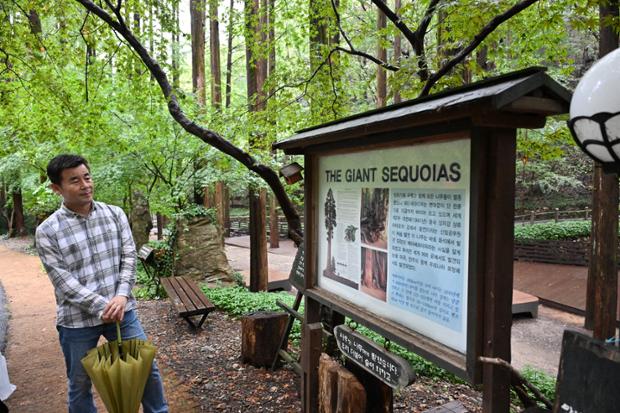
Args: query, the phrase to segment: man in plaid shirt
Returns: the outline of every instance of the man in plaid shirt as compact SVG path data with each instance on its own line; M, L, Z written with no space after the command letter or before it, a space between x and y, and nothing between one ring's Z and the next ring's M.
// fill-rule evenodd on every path
M92 397L91 382L80 361L87 351L96 346L101 334L110 341L116 339L115 321L121 322L121 336L128 339L136 338L147 340L135 312L136 303L131 291L135 281L136 251L127 219L121 208L92 200L94 187L87 161L79 155L59 155L49 162L47 172L53 191L63 198L62 206L38 226L36 233L36 246L43 264L54 287L57 305L57 329L66 364L69 388L68 401L69 413L86 413L97 412ZM151 374L145 388L142 404L144 413L168 412L168 408L164 397L162 383L157 364L153 363Z

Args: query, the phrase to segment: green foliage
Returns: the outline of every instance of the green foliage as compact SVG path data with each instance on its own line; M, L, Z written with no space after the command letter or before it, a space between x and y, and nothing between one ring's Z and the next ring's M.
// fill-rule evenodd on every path
M515 241L544 240L568 240L589 237L591 230L591 221L581 220L579 221L570 221L550 222L527 225L515 225L514 235Z
M520 372L523 377L542 393L546 398L552 402L555 398L556 384L556 379L549 375L530 366L527 366Z
M168 277L172 275L174 270L174 265L176 258L176 253L173 246L176 235L175 236L169 235L168 237L162 240L150 240L147 244L155 250L153 251L154 257L154 266L153 268L155 276L159 278L164 277ZM170 224L167 232L170 234L176 234L174 229L170 230L171 227L174 228L174 224Z
M444 380L452 382L461 382L463 381L451 373L433 363L395 343L391 343L389 347L389 351L403 358L409 362L416 373L416 375L430 377L435 379ZM385 338L367 328L362 326L356 327L356 331L368 337L379 344L385 346L386 342Z
M165 291L161 288L159 286L156 279L148 275L141 262L139 262L136 267L136 286L133 291L134 296L138 299L143 300L159 299L165 296Z
M203 284L201 289L213 304L219 309L237 317L258 311L283 311L277 306L276 301L279 300L292 307L294 302L294 296L285 292L261 292L253 293L243 287L229 287L209 288ZM291 331L290 338L294 343L299 343L301 336L301 332L299 323L295 322ZM298 311L303 312L303 304Z

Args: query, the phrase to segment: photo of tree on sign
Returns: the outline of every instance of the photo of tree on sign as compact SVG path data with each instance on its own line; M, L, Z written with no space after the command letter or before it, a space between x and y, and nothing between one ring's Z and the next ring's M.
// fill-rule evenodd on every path
M327 260L326 267L322 273L326 276L332 276L336 275L335 268L335 259L332 255L332 242L334 235L334 229L337 225L336 216L336 204L331 187L327 192L326 200L324 205L325 209L325 227L327 231Z
M386 293L388 272L387 271L387 252L379 251L368 248L362 248L362 255L361 266L362 270L361 283L361 290L365 293L375 298L386 301Z
M360 231L362 243L371 246L382 249L387 249L387 223L389 200L389 189L385 188L362 188L361 227Z

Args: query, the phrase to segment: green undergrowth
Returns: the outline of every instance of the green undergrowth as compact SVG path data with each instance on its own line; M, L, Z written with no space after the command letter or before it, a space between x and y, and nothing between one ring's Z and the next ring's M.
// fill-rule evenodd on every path
M591 225L590 221L580 220L578 221L570 221L550 222L525 225L515 225L514 234L515 241L551 240L571 240L590 237Z
M521 375L536 388L549 400L553 403L555 398L556 382L556 378L549 375L530 366L525 366L520 372Z
M203 284L201 289L213 304L219 309L235 317L239 317L243 315L259 311L284 311L275 303L278 299L290 307L294 305L294 296L286 292L258 292L254 293L241 286L231 287L220 287L210 288ZM294 322L290 335L290 339L295 345L299 345L301 337L300 322ZM303 303L298 310L303 314Z
M277 299L292 307L294 302L294 296L285 292L270 293L266 292L253 293L242 287L220 287L210 288L203 284L201 289L213 304L219 309L235 317L239 317L243 315L258 311L282 311L276 304ZM388 343L389 351L403 358L409 362L418 376L428 377L434 380L448 381L454 383L466 383L453 374L420 356L395 343ZM521 373L524 377L544 394L548 399L553 400L555 391L555 379L542 372L527 366ZM387 344L384 337L365 327L358 325L355 330L373 340L383 347ZM300 323L296 321L293 326L290 337L293 346L299 346L301 337ZM303 303L299 311L303 314Z

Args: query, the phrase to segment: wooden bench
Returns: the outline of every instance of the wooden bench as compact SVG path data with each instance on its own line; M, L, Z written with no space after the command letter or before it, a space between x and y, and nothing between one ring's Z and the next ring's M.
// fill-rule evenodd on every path
M209 313L216 308L208 299L193 280L187 277L161 277L160 281L162 285L180 317L184 318L190 325L193 329L197 329L201 327ZM197 326L191 317L202 316Z

